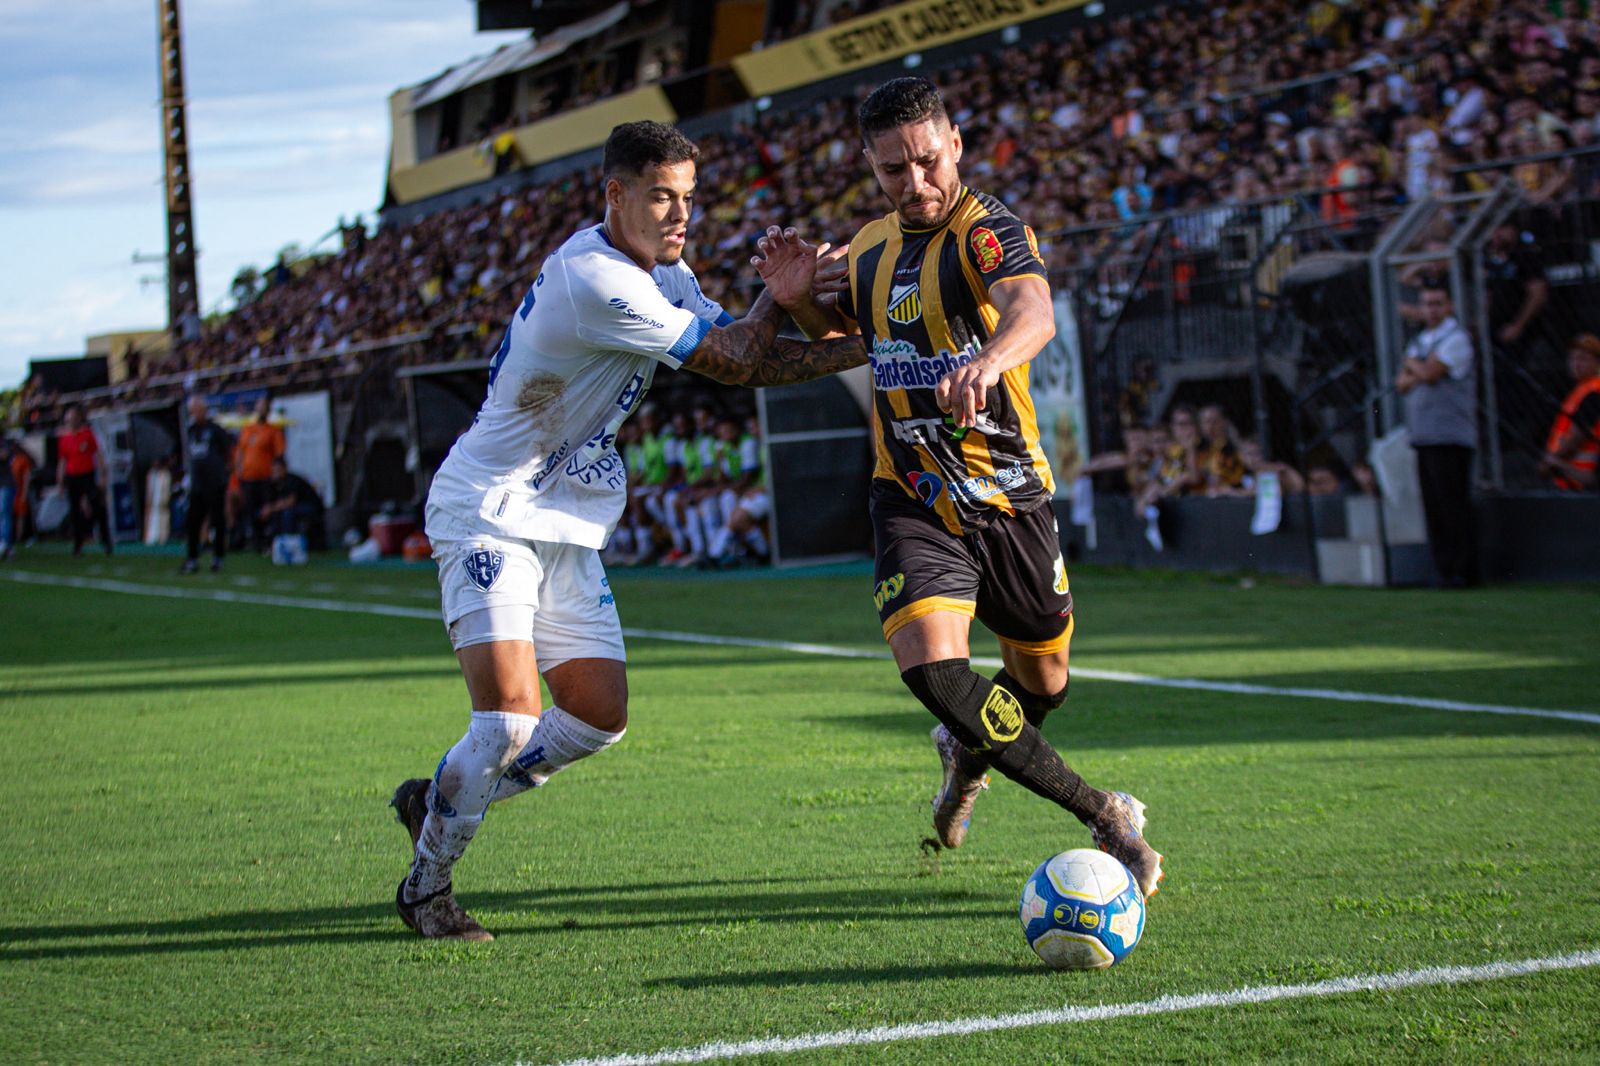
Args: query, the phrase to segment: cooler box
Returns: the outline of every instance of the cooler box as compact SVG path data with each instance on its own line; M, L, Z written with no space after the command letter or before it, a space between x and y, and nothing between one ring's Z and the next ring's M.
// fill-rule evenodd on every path
M416 523L410 519L384 516L376 516L369 520L369 534L377 543L384 556L399 555L402 551L404 542L407 536L416 531Z

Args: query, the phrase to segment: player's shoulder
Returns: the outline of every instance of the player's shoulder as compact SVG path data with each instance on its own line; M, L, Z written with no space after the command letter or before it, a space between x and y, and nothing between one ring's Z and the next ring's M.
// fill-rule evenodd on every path
M892 212L882 217L868 222L859 229L850 241L850 253L852 259L885 242L897 225L896 215Z
M998 198L988 193L968 187L967 195L958 207L956 221L964 232L976 226L1001 227L1021 227L1026 224Z

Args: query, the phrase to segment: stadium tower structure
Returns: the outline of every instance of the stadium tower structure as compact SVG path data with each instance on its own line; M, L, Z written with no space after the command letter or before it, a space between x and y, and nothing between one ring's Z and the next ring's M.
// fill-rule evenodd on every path
M158 0L160 70L167 227L167 247L168 331L175 334L191 305L198 312L199 305L190 175L187 150L186 101L183 70L179 0Z

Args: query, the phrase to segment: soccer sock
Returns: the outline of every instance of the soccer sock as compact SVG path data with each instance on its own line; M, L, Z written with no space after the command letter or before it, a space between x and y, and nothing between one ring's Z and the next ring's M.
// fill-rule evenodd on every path
M1035 726L1026 719L1022 705L1014 694L971 670L968 659L949 659L915 666L901 674L908 687L966 749L988 759L993 767L1037 794L1058 804L1087 824L1099 815L1106 803L1106 794L1093 788L1068 767Z
M709 543L709 551L712 558L721 558L726 554L731 534L726 526L717 526L712 532Z
M643 524L634 526L634 535L637 554L642 558L646 558L653 554L654 547L653 534L649 526Z
M704 556L706 547L702 523L702 517L698 508L692 503L685 507L685 531L691 552L698 555Z
M607 732L586 724L557 706L546 709L523 748L505 769L494 792L493 802L503 801L544 784L551 775L579 760L595 754L618 742L626 731Z
M760 557L766 557L769 553L769 545L766 537L759 525L755 525L743 535L744 542L750 547L752 553Z
M681 552L685 550L684 534L681 521L677 512L675 501L665 501L663 509L674 550Z
M616 552L623 555L631 554L633 550L634 536L633 530L625 525L619 525L614 532L610 547Z
M428 793L428 810L415 851L413 866L402 891L405 899L411 902L437 892L450 885L452 869L477 831L502 774L535 731L535 719L529 715L474 710L468 731L441 760Z
M1042 724L1051 712L1063 704L1067 697L1068 687L1064 685L1060 692L1052 696L1039 695L1023 687L1003 666L993 677L992 683L1012 694L1021 706L1026 721L1037 729L1042 729ZM991 767L991 760L986 754L976 754L960 744L956 757L964 774L969 777L978 777ZM948 734L949 729L941 724L940 728Z

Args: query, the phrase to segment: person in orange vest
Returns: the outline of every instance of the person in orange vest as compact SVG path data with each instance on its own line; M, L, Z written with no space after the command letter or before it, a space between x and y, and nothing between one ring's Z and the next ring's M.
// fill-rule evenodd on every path
M1568 368L1575 384L1563 403L1552 424L1540 470L1558 488L1564 490L1594 490L1597 486L1597 462L1600 458L1600 338L1590 332L1574 337L1568 348Z
M268 538L268 523L259 518L261 511L271 500L270 492L273 481L273 463L284 456L286 447L285 435L281 428L270 421L270 399L263 395L255 405L253 420L239 429L234 461L234 471L242 497L241 515L251 530L253 546L258 553L265 550Z
M1362 170L1345 138L1336 133L1328 133L1324 145L1325 153L1333 163L1323 183L1331 191L1321 198L1321 213L1325 222L1339 229L1348 229L1353 225L1358 212L1355 190L1362 184Z

